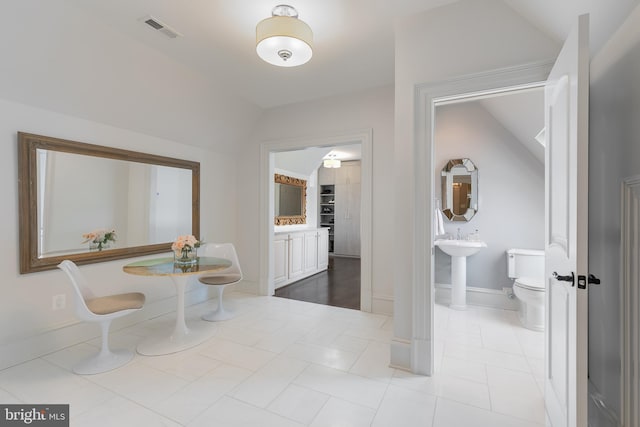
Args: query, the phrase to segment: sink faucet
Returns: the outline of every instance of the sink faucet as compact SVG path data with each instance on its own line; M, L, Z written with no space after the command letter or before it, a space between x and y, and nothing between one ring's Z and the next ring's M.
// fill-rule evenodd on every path
M457 232L457 240L462 240L462 235L460 227L458 227Z

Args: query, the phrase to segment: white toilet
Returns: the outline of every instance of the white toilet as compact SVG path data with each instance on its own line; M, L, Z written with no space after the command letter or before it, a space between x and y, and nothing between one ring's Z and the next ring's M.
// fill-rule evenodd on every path
M545 312L544 251L540 250L520 249L510 249L507 251L508 265L508 276L514 279L513 287L513 291L520 303L519 317L521 322L526 328L538 331L543 331L545 322Z

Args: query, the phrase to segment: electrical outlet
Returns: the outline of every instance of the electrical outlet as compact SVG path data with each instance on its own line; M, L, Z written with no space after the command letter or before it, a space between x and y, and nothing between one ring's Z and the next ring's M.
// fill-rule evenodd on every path
M57 294L59 295L54 295L52 298L52 308L53 310L57 310L64 309L66 306L66 295L64 294Z

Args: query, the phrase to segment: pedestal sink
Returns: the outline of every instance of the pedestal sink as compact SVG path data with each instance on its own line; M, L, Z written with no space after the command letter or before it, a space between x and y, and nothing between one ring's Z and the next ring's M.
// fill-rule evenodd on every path
M451 256L451 277L452 291L450 308L461 310L466 310L466 257L473 255L480 251L482 248L487 246L485 242L479 241L457 240L439 239L434 242L435 246L438 246L442 251Z

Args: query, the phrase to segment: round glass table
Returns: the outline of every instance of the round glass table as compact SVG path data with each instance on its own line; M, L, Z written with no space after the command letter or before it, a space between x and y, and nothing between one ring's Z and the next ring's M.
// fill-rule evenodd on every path
M166 257L143 260L128 264L122 268L125 273L144 276L170 276L176 288L177 298L176 321L173 331L169 334L155 337L150 337L138 345L137 352L144 355L160 355L178 352L196 346L210 337L210 323L205 322L199 327L188 328L185 319L185 290L190 275L196 275L223 270L231 266L231 261L223 258L199 257L196 264L185 266L176 265L173 258Z

